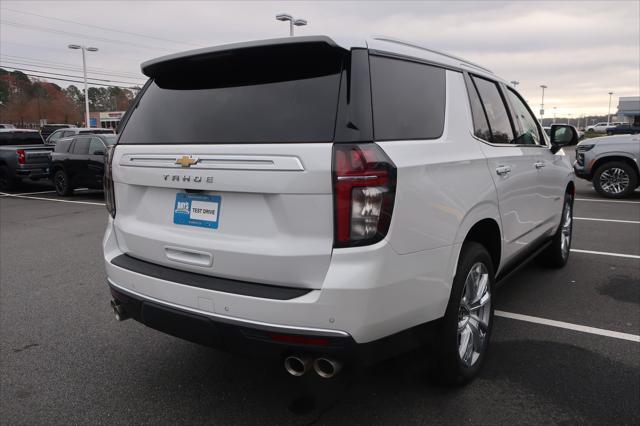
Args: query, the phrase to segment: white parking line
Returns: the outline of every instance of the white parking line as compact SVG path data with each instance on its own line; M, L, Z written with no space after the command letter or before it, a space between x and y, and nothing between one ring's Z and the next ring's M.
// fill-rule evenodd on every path
M50 190L48 191L31 192L14 194L4 193L0 193L1 194L0 197L15 196L29 195L42 194L50 193L54 193L57 191Z
M587 250L573 249L572 247L571 252L599 255L617 257L636 259L640 259L640 255L624 254L620 253L604 252Z
M545 325L592 334L600 335L640 343L640 335L631 334L613 331L570 323L531 316L497 310L493 311L496 316L522 321Z
M595 202L619 203L636 204L640 204L640 201L636 201L618 200L597 199L588 198L575 198L574 201Z
M591 221L610 222L617 223L636 224L640 224L640 221L623 220L609 219L592 218L578 217L573 217L573 219L580 220Z
M11 194L0 192L0 195L9 197L27 199L32 199L37 200L57 202L68 203L80 204L91 205L96 205L105 206L105 203L93 202L82 201L68 200L55 199L51 198L35 197L15 194Z

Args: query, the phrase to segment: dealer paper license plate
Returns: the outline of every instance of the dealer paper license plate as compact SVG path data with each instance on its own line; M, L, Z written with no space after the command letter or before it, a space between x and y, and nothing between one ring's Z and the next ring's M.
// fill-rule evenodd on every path
M173 220L174 224L177 224L217 229L219 222L219 213L221 202L221 196L215 195L189 194L187 193L177 193L174 209Z

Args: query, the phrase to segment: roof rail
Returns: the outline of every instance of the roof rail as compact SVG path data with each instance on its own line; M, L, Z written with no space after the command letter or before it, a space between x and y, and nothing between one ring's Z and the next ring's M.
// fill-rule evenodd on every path
M463 58L444 52L426 47L419 44L414 43L401 40L389 37L381 36L374 36L373 39L383 41L399 44L411 47L416 48L440 55L459 61L463 64L476 68L477 68L489 73L494 74L491 70L475 63L469 61Z

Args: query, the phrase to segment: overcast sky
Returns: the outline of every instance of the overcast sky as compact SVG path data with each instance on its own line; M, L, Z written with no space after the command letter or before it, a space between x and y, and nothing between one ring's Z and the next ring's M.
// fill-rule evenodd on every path
M0 66L54 72L59 74L80 75L81 54L66 47L70 43L82 43L100 48L99 52L89 54L90 77L130 82L144 83L139 64L147 59L182 50L237 41L288 36L288 24L274 20L275 13L286 12L308 20L308 26L296 28L296 35L326 34L353 36L386 35L421 43L433 48L457 54L491 69L503 78L521 82L518 88L535 110L539 109L541 93L540 84L546 84L545 101L546 116L550 117L555 106L558 115L607 114L608 91L615 92L612 108L614 113L618 96L640 96L640 0L629 1L476 2L377 2L365 1L343 2L283 2L89 1L78 2L0 0ZM73 69L42 68L47 65ZM55 81L63 87L70 83Z

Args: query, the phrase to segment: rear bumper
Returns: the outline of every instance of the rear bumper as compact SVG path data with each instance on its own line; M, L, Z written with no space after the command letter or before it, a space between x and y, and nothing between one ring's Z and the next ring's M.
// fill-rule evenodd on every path
M304 330L266 324L250 323L223 317L215 317L205 314L188 311L145 298L125 290L109 282L112 297L124 310L128 316L149 327L176 337L232 353L257 356L272 359L281 359L291 354L313 357L334 357L342 362L363 365L373 364L398 353L405 352L418 347L433 338L437 326L435 322L424 324L366 344L358 344L347 333L339 333L329 330Z
M105 264L110 287L119 301L122 295L134 301L131 316L152 327L186 339L232 351L251 353L251 345L258 343L262 352L280 355L287 351L302 350L326 353L329 348L278 342L265 341L264 335L256 339L255 331L326 338L332 342L330 349L344 358L355 358L366 361L387 357L423 343L429 324L443 316L448 302L453 267L447 261L455 250L453 246L399 256L385 241L372 246L334 251L330 266L321 289L305 289L298 295L288 294L290 289L282 288L276 292L255 287L275 287L257 283L247 283L217 278L201 273L193 273L153 264L145 271L145 261L122 263L123 253L117 243L112 220L109 220L103 243ZM172 328L167 323L180 322L183 316L204 325L196 329L213 330L192 337L184 327ZM145 315L145 307L152 313L150 317ZM154 321L159 316L170 320Z
M23 178L48 178L50 174L50 168L48 164L44 164L42 165L31 165L24 167L16 168L15 173L16 177Z

